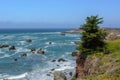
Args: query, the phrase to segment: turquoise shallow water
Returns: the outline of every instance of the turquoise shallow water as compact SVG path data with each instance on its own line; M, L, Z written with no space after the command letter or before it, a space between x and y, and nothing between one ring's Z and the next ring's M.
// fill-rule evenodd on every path
M76 51L76 45L72 42L77 41L78 41L80 36L79 34L66 34L65 36L61 35L60 34L61 31L66 31L64 30L55 30L47 31L49 30L44 31L40 30L34 31L35 30L28 31L30 30L22 31L11 30L10 32L8 29L8 31L0 33L0 44L7 44L11 46L15 45L16 49L15 51L9 51L9 49L7 48L0 48L0 79L4 79L11 78L12 75L12 78L16 78L15 80L19 80L17 78L20 77L26 77L22 79L24 80L28 80L26 79L33 80L52 80L52 76L53 78L52 74L51 77L47 76L46 74L50 72L51 69L62 70L70 69L75 67L75 58L71 56L71 52ZM41 48L45 51L45 54L43 55L37 54L37 52L33 53L30 50L30 48L36 48L36 50L37 50ZM53 60L58 60L59 58L63 58L67 61L65 62L61 62L55 61L57 62L50 62ZM30 43L26 42L27 39L31 39L33 41ZM21 57L22 53L23 54L26 53L27 55L27 57ZM52 44L49 44L49 42L52 42ZM17 59L17 61L14 61L14 59ZM14 77L14 76L18 76L19 77ZM12 31L14 32L11 32Z

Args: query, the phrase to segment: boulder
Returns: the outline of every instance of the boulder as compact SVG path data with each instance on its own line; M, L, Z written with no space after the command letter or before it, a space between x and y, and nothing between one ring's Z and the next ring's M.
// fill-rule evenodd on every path
M55 62L56 60L55 59L50 62Z
M39 54L44 54L45 52L41 49L40 49L36 52Z
M65 74L59 71L56 71L52 74L54 74L54 80L67 80L66 76L64 75Z
M10 47L8 46L10 45L4 44L0 44L0 48Z
M62 58L58 59L58 62L65 62L66 60Z
M11 50L15 50L16 49L15 46L12 46L8 49Z
M27 54L25 53L20 56L22 57L27 57Z
M31 48L31 52L33 52L37 50L35 48Z
M74 56L78 56L80 54L77 52L72 52L71 56L72 54L73 58Z

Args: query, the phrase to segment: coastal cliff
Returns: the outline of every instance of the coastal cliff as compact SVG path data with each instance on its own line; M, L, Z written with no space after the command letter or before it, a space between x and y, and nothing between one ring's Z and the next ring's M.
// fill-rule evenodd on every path
M79 57L81 56L80 54L76 56L76 74L75 78L71 79L72 80L83 80L81 79L86 80L120 80L120 54L119 55L120 51L120 45L119 47L120 42L120 29L118 28L105 28L107 29L103 29L107 32L107 34L105 42L107 43L106 48L107 46L107 51L99 53L99 52L88 56L86 60L85 61L84 65L84 69L81 68L81 64L83 64L79 62L84 59ZM80 70L85 70L83 71ZM82 75L84 76L81 76Z

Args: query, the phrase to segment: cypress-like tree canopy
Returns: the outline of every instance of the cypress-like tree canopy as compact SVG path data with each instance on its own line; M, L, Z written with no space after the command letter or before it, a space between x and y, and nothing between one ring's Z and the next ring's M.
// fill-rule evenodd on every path
M99 27L100 26L98 25L103 23L103 18L98 18L98 16L91 16L86 18L86 23L81 26L81 29L83 29L83 31L81 39L81 44L76 48L82 53L92 53L100 51L103 51L105 48L105 44L104 40L106 35L105 31Z

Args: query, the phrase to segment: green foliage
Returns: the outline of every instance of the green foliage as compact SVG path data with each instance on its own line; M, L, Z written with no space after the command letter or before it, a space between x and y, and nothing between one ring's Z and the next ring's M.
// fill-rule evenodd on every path
M73 80L77 80L74 78L70 79Z
M81 29L83 29L83 31L81 40L82 42L81 43L77 48L80 52L86 54L84 53L89 54L95 52L103 51L105 47L105 42L104 41L106 34L103 30L99 28L98 24L102 24L103 22L102 18L98 18L98 16L91 16L86 18L86 23L82 25Z
M89 57L87 58L91 57L89 58L94 57L100 58L100 62L99 66L101 70L99 73L94 74L87 76L86 76L84 80L120 80L120 44L119 46L120 42L120 39L116 39L118 40L108 41L106 41L107 45L108 46L106 46L108 50L112 51L112 53L107 55L106 55L103 53L98 53L87 56Z

